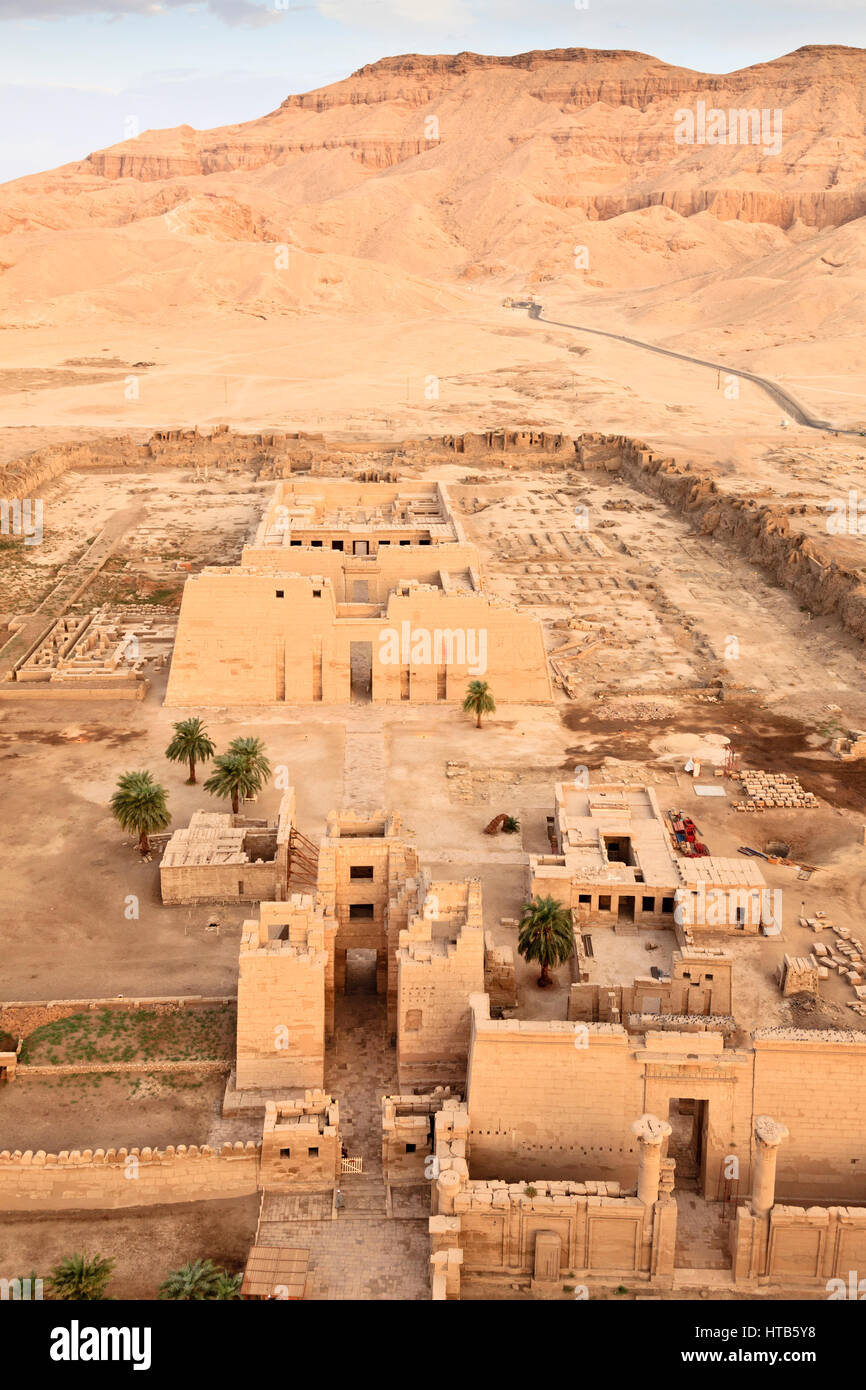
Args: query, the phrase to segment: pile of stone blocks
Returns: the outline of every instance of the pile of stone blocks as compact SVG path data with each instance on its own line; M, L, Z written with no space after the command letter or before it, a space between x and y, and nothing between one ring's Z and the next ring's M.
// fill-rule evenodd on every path
M754 770L745 770L740 773L740 782L749 801L733 803L735 811L760 811L773 808L790 809L812 809L818 806L818 801L813 793L805 791L797 779L791 775Z
M785 954L782 965L778 971L780 987L784 996L806 993L817 995L819 986L819 966L815 956L795 957Z
M856 1013L866 1016L866 948L861 940L853 936L850 929L838 926L821 911L810 917L799 917L800 926L808 926L814 933L830 930L835 938L831 943L817 941L811 950L825 979L833 970L853 988L856 999L848 1005Z

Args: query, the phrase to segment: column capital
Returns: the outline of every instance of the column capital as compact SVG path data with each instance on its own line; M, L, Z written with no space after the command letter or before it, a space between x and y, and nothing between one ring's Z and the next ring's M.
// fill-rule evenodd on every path
M754 1133L757 1143L766 1148L775 1148L789 1136L789 1131L785 1125L776 1121L770 1115L759 1115L754 1117Z
M667 1122L650 1113L645 1113L631 1124L631 1131L636 1137L641 1145L654 1146L660 1146L672 1131L671 1125Z

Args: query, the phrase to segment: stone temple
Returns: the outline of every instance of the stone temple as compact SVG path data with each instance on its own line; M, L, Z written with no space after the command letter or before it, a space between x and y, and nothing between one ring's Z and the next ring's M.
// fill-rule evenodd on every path
M442 484L303 482L279 481L252 544L244 548L240 566L206 569L186 583L166 699L168 705L210 706L409 701L427 703L462 700L469 681L481 678L519 702L548 702L552 696L541 623L486 593L477 548L467 541Z

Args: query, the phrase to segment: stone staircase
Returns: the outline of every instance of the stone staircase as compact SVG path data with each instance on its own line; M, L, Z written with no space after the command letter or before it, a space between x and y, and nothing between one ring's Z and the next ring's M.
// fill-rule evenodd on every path
M344 1204L338 1209L338 1218L361 1218L382 1220L387 1217L386 1192L381 1175L343 1174L340 1181L340 1191Z

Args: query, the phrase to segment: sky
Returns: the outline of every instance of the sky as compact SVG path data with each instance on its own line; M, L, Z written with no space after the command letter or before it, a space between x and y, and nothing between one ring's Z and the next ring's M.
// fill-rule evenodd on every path
M365 64L395 54L461 52L509 54L542 48L577 47L636 50L701 71L724 72L777 57L807 43L866 46L865 0L594 0L197 0L0 0L0 182L58 166L145 130L186 124L203 129L258 117L277 107L286 96L338 81Z

